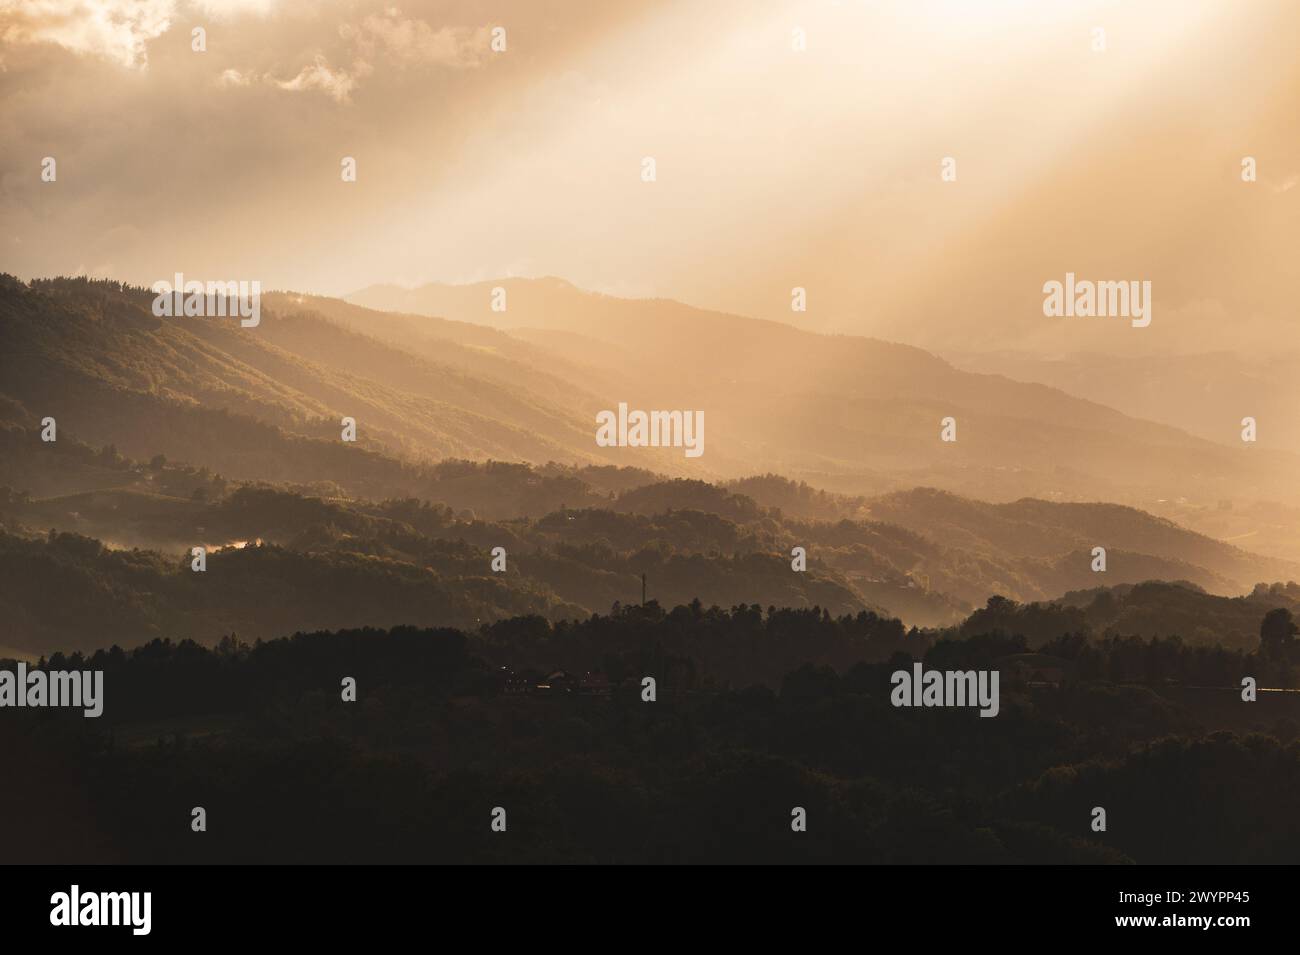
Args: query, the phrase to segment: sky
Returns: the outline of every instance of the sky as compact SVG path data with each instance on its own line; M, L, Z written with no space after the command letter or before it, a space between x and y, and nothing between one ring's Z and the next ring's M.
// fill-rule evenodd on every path
M411 2L244 0L0 0L0 269L23 277L86 273L146 285L173 276L260 281L264 287L343 295L374 283L469 282L504 276L556 276L606 294L669 298L820 330L873 335L938 349L1015 348L1046 355L1091 348L1263 351L1294 329L1300 226L1300 5L1272 0L1116 2L773 0L542 0ZM1043 284L1072 271L1081 278L1152 282L1153 324L1141 330L1115 320L1049 320L1042 315ZM806 288L807 311L790 310L792 288ZM344 156L356 159L356 182L341 179ZM1256 160L1257 181L1240 178L1245 156ZM41 181L44 158L56 159L57 180ZM940 176L945 156L955 160L955 181ZM643 181L645 158L655 159L655 181ZM205 50L194 50L193 29L205 30Z

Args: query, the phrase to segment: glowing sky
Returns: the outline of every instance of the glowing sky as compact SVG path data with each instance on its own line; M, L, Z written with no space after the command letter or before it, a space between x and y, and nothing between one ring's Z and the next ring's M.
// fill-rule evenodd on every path
M1152 280L1156 319L1132 347L1259 349L1294 326L1300 184L1300 6L1284 2L1029 3L729 0L365 2L0 0L0 268L23 277L84 272L147 284L176 273L341 295L374 282L470 281L506 275L553 275L612 294L667 297L822 329L872 334L937 347L1030 347L1046 352L1116 341L1121 325L1066 326L1043 321L1041 283L1073 271L1086 278ZM808 288L808 313L789 312L791 286ZM1259 182L1240 182L1241 157L1257 157ZM340 181L342 157L357 158L358 182ZM44 156L58 159L58 182L40 182ZM957 182L940 182L942 157L957 159ZM642 157L656 158L658 181L641 182ZM490 29L505 27L507 51L490 50ZM191 50L193 27L206 29L207 52ZM1094 28L1105 29L1106 51L1093 51Z

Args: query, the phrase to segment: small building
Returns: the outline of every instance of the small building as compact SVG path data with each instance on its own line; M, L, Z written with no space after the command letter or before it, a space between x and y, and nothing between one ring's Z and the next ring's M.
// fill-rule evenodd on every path
M1043 688L1058 689L1074 679L1075 666L1072 661L1048 654L1038 653L1023 653L1010 655L999 659L996 663L997 668L1003 673L1002 679L1010 684L1030 688Z
M543 679L535 684L535 691L542 694L553 695L571 694L577 689L578 681L565 670L557 670L552 672Z
M533 674L525 673L521 674L516 672L508 666L501 666L497 672L498 682L502 692L511 695L519 695L531 692L536 681Z
M582 677L578 684L577 691L579 695L604 697L612 695L613 685L602 671L589 672Z

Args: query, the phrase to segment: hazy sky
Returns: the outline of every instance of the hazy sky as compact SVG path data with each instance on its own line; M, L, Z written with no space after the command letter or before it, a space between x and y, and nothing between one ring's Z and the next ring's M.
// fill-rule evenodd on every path
M203 279L259 279L263 286L342 294L375 282L472 281L505 275L556 275L613 294L662 296L823 329L866 333L936 347L1028 347L1047 352L1094 346L1192 350L1293 340L1300 228L1300 3L1182 0L1134 3L714 0L369 2L0 0L0 268L23 277L82 272L148 284L179 271ZM1088 279L1152 281L1155 313L1149 329L1099 319L1070 323L1042 316L1042 284L1071 270ZM790 287L808 288L808 313L790 313ZM1258 182L1241 182L1241 157L1257 158ZM341 182L342 157L356 157L358 182ZM57 159L57 183L40 181L44 156ZM940 161L956 158L957 182L941 182ZM657 182L642 182L642 158L656 158ZM491 51L491 29L505 27L507 51ZM191 50L191 29L206 29L206 53ZM1105 52L1093 51L1095 27L1105 29Z

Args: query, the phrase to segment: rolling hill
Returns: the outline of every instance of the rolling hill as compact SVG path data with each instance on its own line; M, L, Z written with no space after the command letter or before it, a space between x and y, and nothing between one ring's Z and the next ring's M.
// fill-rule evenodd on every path
M1254 499L1293 500L1300 460L1292 453L1262 448L1235 448L1108 408L1104 389L1091 401L1039 384L965 371L919 348L855 336L815 334L780 323L708 311L665 300L628 300L583 291L559 279L509 279L463 286L431 284L412 289L376 285L353 294L349 300L368 307L492 326L546 350L550 356L594 369L589 386L595 391L608 386L599 369L619 368L618 388L599 392L607 407L622 399L637 407L706 409L710 421L708 461L715 452L727 459L720 475L739 478L730 460L739 460L745 473L772 471L829 489L861 495L928 485L995 502L1030 496L1054 500L1107 500L1143 507L1163 499L1180 498L1209 505ZM940 441L941 419L956 418L957 441ZM493 288L505 289L506 310L492 311Z
M641 574L660 603L820 607L838 614L877 609L919 626L953 626L995 594L1021 602L1050 601L1069 591L1157 580L1184 581L1210 595L1243 595L1259 582L1300 578L1295 564L1253 554L1126 505L1068 500L1063 490L985 503L919 479L963 485L1006 476L1001 492L1098 467L1079 454L1092 442L1157 442L1166 462L1212 450L1188 478L1227 479L1229 451L1042 387L964 373L917 349L868 340L814 336L777 324L708 313L671 303L606 301L555 282L512 284L511 310L541 294L548 327L509 331L452 318L381 312L343 301L278 293L265 296L261 325L244 330L234 321L154 318L149 293L110 282L64 279L24 283L0 279L0 510L14 579L27 582L4 606L16 632L0 644L29 647L170 635L212 641L230 630L267 637L288 629L381 623L466 626L512 614L579 617L639 598ZM659 397L670 407L704 407L710 415L707 467L673 449L598 448L592 439L593 410L624 399L654 407ZM26 602L70 586L87 613L55 625ZM183 557L196 544L208 546L227 583L196 591ZM903 427L954 402L962 407L957 445L939 444L936 428ZM1055 435L1050 469L1012 438L1030 425ZM835 409L836 421L870 405L880 411L837 430L823 421L799 424L810 408ZM333 604L334 593L358 593L386 608L382 622ZM823 479L819 487L770 472L769 458ZM1043 420L1055 413L1074 423L1069 451ZM496 545L510 552L508 574L487 569ZM357 443L339 440L344 415L358 421ZM41 441L41 419L57 418L58 441ZM1108 549L1105 575L1090 568L1095 546ZM794 547L807 551L807 572L791 570ZM323 587L332 595L319 613L308 596ZM76 629L98 617L110 622L104 634ZM438 307L469 308L454 296Z

